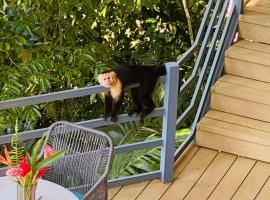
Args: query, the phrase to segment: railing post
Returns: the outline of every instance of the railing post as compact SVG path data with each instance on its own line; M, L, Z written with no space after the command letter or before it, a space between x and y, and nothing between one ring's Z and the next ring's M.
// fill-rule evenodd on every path
M179 68L177 62L173 62L169 63L166 63L166 69L167 73L165 85L164 106L165 112L163 116L162 137L163 143L161 153L160 169L161 171L161 181L164 183L171 182L173 177L174 159L174 153L175 149L174 147L175 143L176 123L177 107L178 95L179 73Z
M242 14L244 10L244 1L242 0L235 0L236 7L238 15Z

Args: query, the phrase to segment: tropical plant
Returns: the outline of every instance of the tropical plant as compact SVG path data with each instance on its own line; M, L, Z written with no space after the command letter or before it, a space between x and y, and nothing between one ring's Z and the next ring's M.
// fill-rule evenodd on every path
M52 0L40 1L35 0L31 1L0 1L0 77L0 100L4 100L62 90L93 85L96 83L95 78L102 70L110 68L122 62L127 62L145 64L158 64L174 60L190 46L189 36L182 1L156 0L139 1L123 0L95 1ZM17 108L8 110L0 111L0 131L7 133L14 132L14 121L18 116L21 126L19 131L42 127L46 127L54 121L62 119L72 121L99 117L102 112L101 99L100 95L93 95L89 97L85 97ZM189 0L187 3L191 18L193 32L196 32L199 23L204 10L205 1ZM185 75L187 67L182 66Z

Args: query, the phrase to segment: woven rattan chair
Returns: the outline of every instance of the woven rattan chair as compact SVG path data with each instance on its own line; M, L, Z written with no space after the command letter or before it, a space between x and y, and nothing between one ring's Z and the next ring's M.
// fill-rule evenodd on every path
M45 143L51 146L55 151L65 149L65 156L60 159L50 166L44 178L63 186L63 187L67 188L76 194L81 194L83 200L107 200L107 178L109 169L111 162L113 149L112 140L103 132L92 129L81 127L71 123L65 122L56 122L50 126L49 130L46 137Z

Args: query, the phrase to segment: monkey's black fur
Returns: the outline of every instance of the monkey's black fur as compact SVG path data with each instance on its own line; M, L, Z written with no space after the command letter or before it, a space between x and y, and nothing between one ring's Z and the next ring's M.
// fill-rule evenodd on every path
M131 89L131 93L132 99L135 105L134 109L128 113L130 116L134 114L140 114L140 117L143 118L147 115L152 112L155 107L154 103L151 96L156 84L158 77L166 74L166 70L165 66L154 66L132 65L122 65L117 67L112 70L104 72L105 73L113 71L117 74L117 78L121 81L122 86L120 96L117 100L113 99L110 93L105 94L104 111L105 109L105 119L110 116L112 121L117 121L117 116L122 104L124 95L124 88L129 85L135 83L139 83L141 86Z

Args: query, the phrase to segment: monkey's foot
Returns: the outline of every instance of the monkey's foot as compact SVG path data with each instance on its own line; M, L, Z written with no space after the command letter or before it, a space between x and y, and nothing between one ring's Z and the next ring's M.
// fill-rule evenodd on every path
M107 121L107 120L109 117L109 115L105 115L103 116L105 121Z
M131 110L128 114L130 116L131 116L135 114L138 116L141 112L141 110L137 109L133 109L135 110Z
M153 109L149 110L151 109L145 109L141 112L140 117L140 118L144 118L153 111Z

